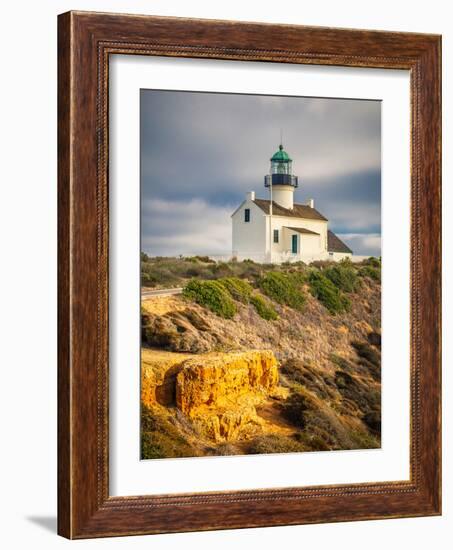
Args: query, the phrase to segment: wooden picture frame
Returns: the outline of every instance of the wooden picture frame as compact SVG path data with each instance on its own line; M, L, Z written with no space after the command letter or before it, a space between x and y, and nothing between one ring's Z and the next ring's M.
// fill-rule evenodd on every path
M80 538L299 524L434 515L441 514L441 389L440 368L441 346L440 318L441 296L441 71L441 38L436 35L339 29L80 12L60 14L58 24L58 155L58 253L59 333L58 356L58 533L69 538ZM108 414L108 351L108 240L108 108L109 56L113 54L226 59L230 60L401 69L410 70L411 104L411 438L409 481L151 496L109 497L108 444L109 437Z

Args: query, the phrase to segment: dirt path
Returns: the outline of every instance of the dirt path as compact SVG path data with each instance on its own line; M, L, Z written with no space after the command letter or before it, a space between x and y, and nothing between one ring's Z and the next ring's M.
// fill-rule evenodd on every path
M154 297L165 296L172 296L181 294L183 289L181 288L164 289L150 290L142 290L141 295L142 301L150 299Z

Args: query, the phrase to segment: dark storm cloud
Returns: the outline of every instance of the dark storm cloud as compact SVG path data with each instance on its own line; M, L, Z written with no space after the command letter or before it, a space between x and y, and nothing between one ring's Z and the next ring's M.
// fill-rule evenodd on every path
M258 196L266 197L262 178L269 168L269 158L278 146L281 130L285 147L293 159L294 172L299 176L301 184L294 199L301 202L314 197L317 208L329 218L332 229L346 235L345 240L354 239L355 253L376 253L376 237L372 248L366 236L380 234L380 102L348 100L257 96L158 91L146 90L141 93L142 247L151 254L228 253L231 249L231 213L243 199L246 191L255 190Z

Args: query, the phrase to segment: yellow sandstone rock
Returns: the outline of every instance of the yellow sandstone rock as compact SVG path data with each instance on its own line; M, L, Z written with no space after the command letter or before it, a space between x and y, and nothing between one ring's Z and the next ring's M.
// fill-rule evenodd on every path
M176 405L179 410L187 416L204 436L217 442L241 439L254 435L262 429L263 421L257 414L255 407L270 396L279 394L278 381L278 363L272 351L266 350L256 350L247 352L211 353L199 355L185 354L146 349L142 351L141 402L148 406L165 405Z
M171 352L155 349L143 348L141 352L142 356L141 381L141 403L147 406L153 406L158 404L167 406L175 403L175 395L176 375L184 361L193 356L192 354Z
M277 361L272 351L264 350L210 355L186 360L176 377L176 402L179 409L189 416L194 416L199 408L204 406L217 407L230 407L239 400L241 396L246 395L252 398L269 394L278 385L278 374Z
M190 418L206 436L218 442L235 440L256 433L264 423L256 412L255 406L275 391L278 383L278 371L276 358L272 352L267 350L205 355L185 361L176 377L176 403L178 408Z

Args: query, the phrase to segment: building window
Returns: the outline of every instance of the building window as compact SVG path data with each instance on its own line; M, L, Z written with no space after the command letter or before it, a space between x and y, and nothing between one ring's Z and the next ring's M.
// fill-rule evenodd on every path
M249 210L248 208L244 210L244 221L246 222L250 222L250 208Z
M278 229L274 229L273 234L273 241L274 243L278 243L279 241L279 231Z
M296 235L292 235L292 252L293 254L297 254L298 252L298 236Z

